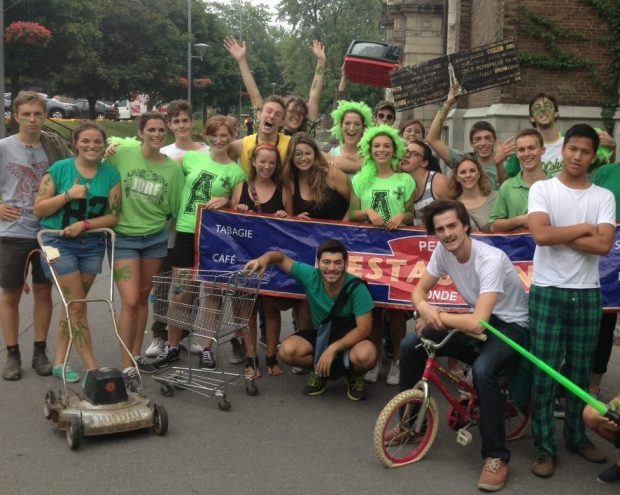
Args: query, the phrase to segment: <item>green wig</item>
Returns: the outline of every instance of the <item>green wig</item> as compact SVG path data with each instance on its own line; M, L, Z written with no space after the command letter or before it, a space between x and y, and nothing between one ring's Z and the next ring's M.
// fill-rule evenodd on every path
M394 147L394 152L391 161L391 168L395 173L399 164L406 152L406 148L405 143L398 133L397 130L387 125L382 124L377 126L367 128L358 144L359 152L363 159L363 163L359 173L359 177L358 182L362 190L370 186L376 177L377 167L372 155L372 142L377 136L386 135L392 140Z
M345 114L349 112L354 112L360 115L364 129L367 129L373 125L372 109L364 103L342 100L340 100L338 106L331 114L334 124L334 125L331 129L331 134L335 137L342 143L344 142L344 138L341 125Z

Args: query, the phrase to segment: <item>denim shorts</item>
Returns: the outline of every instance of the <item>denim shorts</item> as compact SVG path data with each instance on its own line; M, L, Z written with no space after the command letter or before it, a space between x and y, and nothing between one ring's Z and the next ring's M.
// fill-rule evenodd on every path
M43 244L49 246L57 248L60 253L60 257L53 263L56 273L60 276L64 276L77 272L94 275L101 273L102 269L102 264L105 254L106 245L104 235L100 234L87 234L74 238L70 238L55 236L43 235ZM47 262L43 260L41 262L44 271L47 277L51 279L51 272Z
M169 233L168 229L166 228L161 231L156 233L143 236L129 236L116 233L115 256L115 260L128 259L147 259L166 258L168 251L167 244Z

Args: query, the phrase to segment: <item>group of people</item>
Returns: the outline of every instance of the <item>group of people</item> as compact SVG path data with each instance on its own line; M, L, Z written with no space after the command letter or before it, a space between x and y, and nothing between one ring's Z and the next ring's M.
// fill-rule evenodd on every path
M13 115L19 125L19 133L0 141L0 288L0 322L7 347L3 379L18 380L22 374L18 338L20 297L24 286L24 267L31 264L35 307L33 367L37 373L77 382L81 377L72 367L63 365L69 338L67 315L59 317L54 363L47 358L46 343L52 312L49 266L29 253L37 248L36 235L40 227L57 231L43 240L60 250L60 260L53 265L66 300L84 299L101 269L107 247L104 236L88 230L110 227L116 231L113 277L120 294L119 333L130 354L122 350L121 362L128 389L138 389L138 369L149 374L180 359L184 329L154 322L153 341L141 356L154 275L170 269L176 278L195 266L198 206L299 218L358 222L389 230L418 224L440 240L418 285L412 288L412 303L419 313L415 333L406 336L406 311L376 309L365 283L347 272L347 247L337 240L327 240L317 249L316 268L296 261L275 250L247 263L247 270L261 272L272 263L298 280L308 299L292 303L296 332L280 344L280 311L287 307L280 298L261 296L243 344L233 340L232 362L246 362L246 373L255 379L261 374L257 351L259 319L265 323L266 369L272 377L284 373L277 358L303 372L311 371L303 393L312 396L323 394L329 378L347 377L347 396L354 401L366 398L366 382L375 383L382 372L382 352L391 356L386 382L404 390L415 385L422 375L426 355L417 346L421 334L435 339L448 327L464 332L441 352L472 366L473 381L479 394L483 468L478 484L482 490L497 491L506 483L510 453L506 446L498 378L518 359L512 350L490 335L485 343L474 346L468 334L481 332L480 319L491 323L555 368L560 368L577 384L597 395L610 357L616 314L603 315L597 259L611 250L618 213L620 178L618 165L600 165L616 145L611 137L584 124L575 125L562 136L558 129L558 104L552 96L540 93L528 105L532 126L502 145L489 122L475 122L470 131L471 154L449 148L441 139L443 123L459 92L453 87L427 132L420 120L408 119L395 129L396 106L385 100L372 109L363 103L340 100L334 105L332 134L340 144L326 153L314 139L325 63L325 48L317 41L312 48L317 64L308 102L298 97L261 96L249 70L245 45L228 36L224 45L237 62L253 104L257 107L255 133L239 138L236 120L225 116L213 116L204 124L204 142L194 140L191 104L180 99L169 104L166 117L154 111L143 114L138 121L138 140L123 140L108 148L106 132L95 122L85 121L73 131L73 155L60 139L43 131L45 101L35 93L22 91L13 103ZM553 406L558 399L552 379L533 369L532 392L532 424L537 456L531 470L541 478L553 475L557 456ZM500 232L529 228L536 244L532 287L528 297L506 253L470 237L473 232ZM574 396L567 396L564 435L568 448L594 463L606 460L586 437L581 403ZM71 304L70 317L73 341L87 371L97 368L85 304ZM428 302L428 291L445 275L449 275L473 313L455 314ZM205 369L217 366L210 338L191 348ZM586 409L587 424L616 442L619 431ZM598 475L604 481L620 481L620 465ZM165 146L166 132L173 132L175 143ZM184 302L190 294L180 293L170 302Z

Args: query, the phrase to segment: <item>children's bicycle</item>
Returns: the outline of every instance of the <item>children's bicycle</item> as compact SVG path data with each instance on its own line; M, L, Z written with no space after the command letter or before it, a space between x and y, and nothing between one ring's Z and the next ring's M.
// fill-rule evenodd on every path
M464 447L472 441L472 434L468 429L479 422L478 396L475 387L467 379L445 369L436 358L436 353L450 340L457 330L451 330L440 343L422 337L420 345L424 348L428 355L422 379L411 389L401 392L388 402L378 417L374 431L374 446L376 455L385 466L392 468L419 461L424 457L431 447L437 434L439 417L436 401L431 397L429 383L435 385L451 406L447 418L450 428L457 432L456 441ZM530 419L529 405L523 410L511 399L507 383L503 383L500 388L504 397L504 409L506 441L514 440L523 436ZM459 390L459 395L451 394L441 377L457 385ZM475 336L481 340L486 340L486 335Z

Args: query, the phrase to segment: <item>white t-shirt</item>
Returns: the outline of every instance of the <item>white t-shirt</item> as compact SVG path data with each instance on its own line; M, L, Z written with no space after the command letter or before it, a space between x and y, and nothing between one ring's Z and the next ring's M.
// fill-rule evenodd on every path
M460 294L470 306L474 308L480 294L497 292L497 301L492 312L495 316L508 323L516 323L526 327L528 322L528 302L527 295L512 263L506 254L501 250L476 239L472 239L471 255L468 261L462 263L441 244L435 249L425 270L434 277L450 276Z
M177 160L185 155L189 150L182 149L178 147L175 142L171 144L163 147L160 150L161 153L175 160ZM168 241L168 249L172 249L174 247L176 240L176 233L175 220L171 219L168 223L169 236ZM195 151L204 152L209 151L209 146L201 142L201 148Z
M541 160L543 169L549 177L555 177L561 172L563 165L563 160L561 152L564 138L560 135L556 141L551 143L547 142L544 143L545 151Z
M551 225L557 227L587 223L595 226L606 223L616 226L614 195L606 189L593 185L585 189L570 189L556 177L548 180L535 182L530 189L528 200L528 213L543 212L549 215ZM551 246L536 246L533 262L533 282L536 286L584 289L600 287L599 255L581 253L563 244Z

